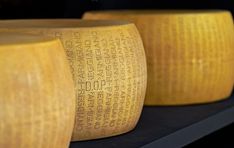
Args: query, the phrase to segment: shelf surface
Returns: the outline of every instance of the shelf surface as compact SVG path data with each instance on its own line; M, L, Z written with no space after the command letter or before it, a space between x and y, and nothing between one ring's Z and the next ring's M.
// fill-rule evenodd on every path
M188 144L219 129L230 124L234 122L234 94L228 99L223 101L208 104L198 105L183 106L163 107L144 107L140 120L138 124L134 130L125 134L113 137L79 142L71 142L70 148L129 148L136 148L141 147L146 148L169 147L180 147Z

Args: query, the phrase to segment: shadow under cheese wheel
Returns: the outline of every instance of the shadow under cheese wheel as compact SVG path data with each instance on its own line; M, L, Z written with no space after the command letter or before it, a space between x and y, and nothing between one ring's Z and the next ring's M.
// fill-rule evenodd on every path
M217 10L201 10L187 11L183 10L179 11L173 10L163 11L151 10L153 11L143 10L130 11L126 10L122 10L120 11L100 11L86 12L83 18L86 19L111 19L128 20L135 23L142 37L146 54L148 74L148 78L145 105L179 105L203 103L211 102L221 100L227 98L230 94L232 90L234 81L234 39L233 22L231 14L227 11Z
M69 69L69 65L61 42L57 39L41 36L11 33L0 33L0 114L0 148L31 148L35 147L42 148L48 147L53 148L66 148L69 146L74 123L75 109L75 95L74 86L71 73Z
M140 36L134 24L125 22L113 21L97 21L63 20L17 20L13 21L0 21L0 31L14 31L48 35L60 38L66 50L67 56L69 61L75 84L76 94L76 119L72 139L72 141L94 139L116 135L127 132L134 128L138 121L143 105L146 88L146 79L147 75L145 54Z

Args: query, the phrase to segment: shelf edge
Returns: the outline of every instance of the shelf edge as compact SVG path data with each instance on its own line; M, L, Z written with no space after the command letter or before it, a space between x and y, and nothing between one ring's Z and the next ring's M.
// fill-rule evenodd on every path
M207 118L203 120L193 124L178 131L170 134L166 136L152 142L141 147L142 148L160 148L162 147L179 148L186 145L207 135L217 130L230 124L234 122L234 115L233 117L234 111L234 106L230 108L220 112Z

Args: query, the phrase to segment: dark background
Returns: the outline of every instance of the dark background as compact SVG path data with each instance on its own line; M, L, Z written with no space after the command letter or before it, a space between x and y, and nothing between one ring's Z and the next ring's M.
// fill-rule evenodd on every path
M234 134L234 124L232 124L230 125L225 127L211 134L204 137L203 138L196 141L192 143L185 147L185 148L189 148L193 147L198 148L205 147L222 148L234 148L234 142L233 138Z
M227 9L234 12L234 0L0 0L0 19L21 18L79 18L84 12L89 10L118 9Z
M230 10L234 15L234 0L0 0L0 19L9 19L32 18L80 18L85 11L92 10L119 9L225 9ZM189 145L189 147L213 146L213 144L217 146L234 147L234 140L232 140L234 135L234 124L224 128Z

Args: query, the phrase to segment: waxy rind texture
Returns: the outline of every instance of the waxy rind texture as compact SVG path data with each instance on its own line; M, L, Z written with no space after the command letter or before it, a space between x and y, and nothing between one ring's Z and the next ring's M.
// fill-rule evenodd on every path
M100 11L86 12L83 18L86 19L105 19L128 20L135 23L142 37L145 49L147 60L148 78L145 105L179 105L203 103L211 102L221 100L227 98L231 93L233 87L234 79L234 36L232 16L229 11L217 10L185 11L175 11L171 10L157 11L150 11L144 10L140 11L122 11Z
M21 34L16 34L0 33L0 114L0 148L67 148L69 145L73 129L75 112L75 92L72 77L63 47L59 40L46 37Z
M72 141L94 139L112 136L124 133L133 129L137 123L142 110L146 88L146 79L147 75L145 54L140 36L134 24L125 22L105 21L90 21L68 20L22 20L18 21L0 21L0 31L11 31L24 32L36 34L41 34L60 38L65 48L75 83L76 97L76 119L72 139Z

